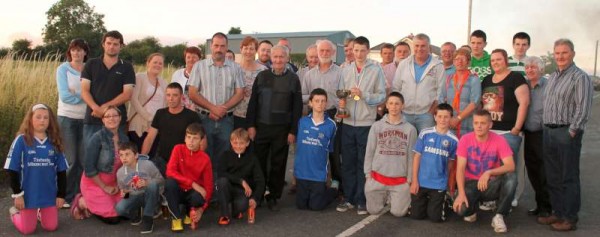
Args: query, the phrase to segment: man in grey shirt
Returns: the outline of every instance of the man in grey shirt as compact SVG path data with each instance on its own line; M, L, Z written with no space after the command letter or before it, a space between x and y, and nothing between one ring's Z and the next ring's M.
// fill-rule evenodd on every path
M229 60L225 60L225 54L228 48L228 40L225 34L218 32L213 35L211 45L210 45L212 57L196 62L191 72L189 84L189 95L191 100L198 105L198 111L207 135L208 145L206 151L210 158L213 165L213 171L217 171L216 164L216 157L225 150L230 147L229 137L233 129L233 109L240 102L243 97L243 88L244 86L242 70L238 64Z
M544 161L551 203L554 214L548 217L538 217L538 222L542 224L551 224L553 229L559 231L568 231L575 230L581 203L579 167L582 139L586 123L589 117L592 103L593 89L590 77L582 70L575 65L573 61L575 54L573 43L567 39L558 39L554 45L554 56L558 70L551 74L546 85L543 118L544 126L543 130Z

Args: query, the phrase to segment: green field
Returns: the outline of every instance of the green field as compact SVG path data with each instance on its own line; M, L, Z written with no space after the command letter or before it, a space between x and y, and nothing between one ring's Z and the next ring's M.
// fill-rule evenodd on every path
M50 105L56 113L58 95L56 81L56 69L61 62L55 57L49 57L34 60L14 59L14 55L8 55L0 59L0 164L3 165L11 143L14 138L25 113L35 103L42 103ZM178 68L167 65L163 71L163 77L166 81L170 81L172 73ZM142 72L145 70L143 65L135 65L136 72ZM1 171L0 180L3 180L4 172Z

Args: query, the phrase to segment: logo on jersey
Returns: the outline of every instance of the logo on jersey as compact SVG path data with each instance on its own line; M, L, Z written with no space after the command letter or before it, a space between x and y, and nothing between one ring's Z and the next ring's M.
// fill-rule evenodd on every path
M448 147L449 145L449 141L447 140L443 140L442 143L443 147Z

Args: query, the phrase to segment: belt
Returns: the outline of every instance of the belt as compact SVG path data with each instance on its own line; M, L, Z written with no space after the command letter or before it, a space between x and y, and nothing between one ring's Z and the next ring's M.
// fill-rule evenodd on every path
M200 111L200 114L203 115L209 116L210 114L210 112L206 111ZM227 116L232 116L233 114L233 112L228 112L224 115L226 116L229 117Z
M570 126L569 124L544 124L544 126L552 129L560 128Z

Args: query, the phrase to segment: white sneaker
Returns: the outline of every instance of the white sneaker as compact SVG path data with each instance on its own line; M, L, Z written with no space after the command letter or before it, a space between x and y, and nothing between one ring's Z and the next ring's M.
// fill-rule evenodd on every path
M63 209L67 209L71 207L69 203L65 202L62 206Z
M518 205L518 201L519 200L515 199L511 202L511 206L513 207L517 207Z
M507 228L505 223L501 214L497 214L493 217L491 225L496 233L505 233L507 232Z
M479 206L480 209L486 211L490 211L496 209L496 201L485 201L487 202L482 202Z
M465 216L463 219L464 221L472 223L476 221L477 219L477 213L475 213L469 216Z

